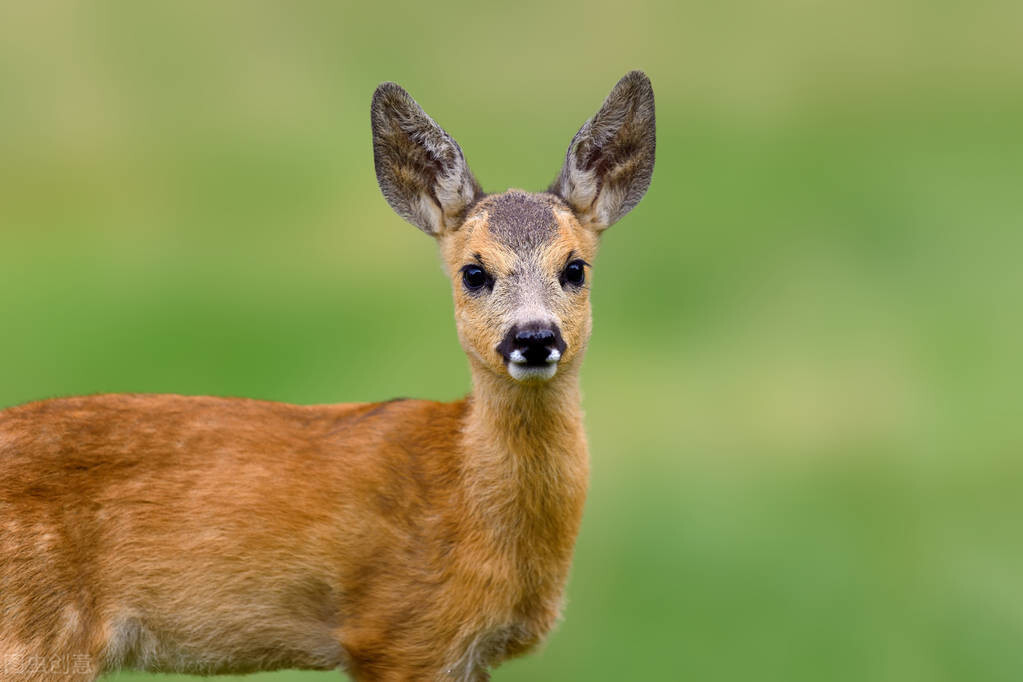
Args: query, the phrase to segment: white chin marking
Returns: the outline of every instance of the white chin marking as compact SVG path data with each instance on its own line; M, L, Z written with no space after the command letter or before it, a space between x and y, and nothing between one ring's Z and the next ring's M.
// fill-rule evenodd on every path
M544 381L548 380L554 376L557 370L557 363L548 364L542 367L527 366L513 362L507 364L509 373L516 381Z

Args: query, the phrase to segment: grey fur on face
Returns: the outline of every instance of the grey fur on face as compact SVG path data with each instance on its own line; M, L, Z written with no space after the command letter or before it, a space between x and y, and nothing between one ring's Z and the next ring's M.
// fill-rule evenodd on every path
M488 214L488 228L501 243L518 252L534 249L550 239L557 233L558 225L554 211L555 206L562 202L552 195L540 195L512 190L503 194L487 197L475 206L473 210L484 211Z

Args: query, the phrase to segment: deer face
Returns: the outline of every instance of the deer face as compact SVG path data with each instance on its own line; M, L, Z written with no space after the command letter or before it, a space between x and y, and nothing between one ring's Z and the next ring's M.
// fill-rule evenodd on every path
M551 379L561 368L573 366L584 351L591 327L589 296L591 272L598 240L596 232L582 227L570 208L554 194L532 194L513 191L487 197L474 205L459 229L441 237L441 251L453 285L456 322L461 343L473 362L518 381L535 382Z
M542 383L579 363L591 330L589 286L600 233L635 206L648 188L653 170L655 138L653 93L647 77L634 71L618 82L596 115L584 124L571 142L560 175L546 193L535 194L514 190L487 197L475 180L457 143L435 123L401 87L389 82L378 87L371 110L377 179L387 201L400 215L438 240L453 287L458 335L473 365L521 383Z

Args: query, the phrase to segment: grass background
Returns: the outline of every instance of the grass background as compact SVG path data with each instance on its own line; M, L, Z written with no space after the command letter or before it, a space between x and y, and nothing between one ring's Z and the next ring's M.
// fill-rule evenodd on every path
M542 189L556 174L569 139L620 76L634 67L648 71L658 98L658 158L652 189L637 209L606 235L594 279L595 330L583 377L593 461L592 487L563 622L543 652L499 668L494 680L1006 681L1023 679L1023 359L1023 198L1023 6L1017 2L695 2L473 3L447 0L433 3L104 2L6 3L0 14L0 407L51 396L113 391L237 395L304 403L384 399L398 395L454 399L468 389L468 372L452 326L450 295L430 240L392 214L374 184L368 117L369 98L378 81L398 80L459 140L486 190ZM319 674L280 671L257 679L312 682ZM149 677L123 672L111 680L141 682Z

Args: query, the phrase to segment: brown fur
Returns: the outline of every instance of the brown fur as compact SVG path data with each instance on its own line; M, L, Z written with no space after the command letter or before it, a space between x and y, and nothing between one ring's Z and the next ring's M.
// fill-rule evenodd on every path
M569 257L593 261L599 238L560 197L514 191L477 200L471 174L459 165L460 150L440 165L418 164L414 174L403 173L403 158L427 158L450 137L427 126L431 139L377 153L378 173L402 173L403 190L387 199L437 240L453 283L458 334L472 366L473 394L452 404L404 399L385 403L299 406L249 400L161 395L105 395L38 402L0 411L0 680L90 680L121 667L207 674L295 668L347 670L355 680L485 680L489 666L534 648L556 622L586 493L588 459L579 405L578 370L591 328L588 288L562 288L557 279ZM567 347L549 380L513 380L495 346L519 316L539 314L559 325ZM461 266L479 259L495 279L487 295L472 295L461 285ZM419 130L418 104L386 85L407 129ZM378 123L396 114L374 98L374 140L381 139ZM430 185L453 177L468 183L438 191ZM423 198L437 202L437 210L421 211ZM393 177L384 177L381 187L398 187Z

